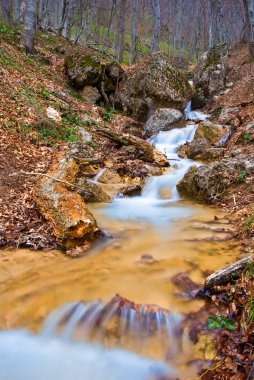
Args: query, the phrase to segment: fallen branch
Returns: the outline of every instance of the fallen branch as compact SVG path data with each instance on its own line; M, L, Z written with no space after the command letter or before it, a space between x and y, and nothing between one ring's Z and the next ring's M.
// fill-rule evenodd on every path
M126 146L130 145L130 142L126 139L122 138L117 134L109 130L110 129L97 128L97 132L104 135L105 136L117 143L121 145L122 147L122 145Z
M205 282L204 289L206 290L218 285L221 285L228 282L232 281L232 279L235 279L238 275L239 277L239 272L243 271L248 263L252 262L254 261L253 256L248 256L244 258L220 270L219 270L207 277Z

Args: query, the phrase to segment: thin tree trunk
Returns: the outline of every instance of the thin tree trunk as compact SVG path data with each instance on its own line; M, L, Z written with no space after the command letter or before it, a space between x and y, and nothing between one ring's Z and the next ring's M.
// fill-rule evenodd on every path
M61 17L61 21L60 26L58 30L58 33L60 36L63 35L63 31L65 30L67 25L67 21L69 5L69 0L63 0L63 4Z
M14 21L13 16L13 1L11 0L1 0L1 12L3 21L8 23L13 24Z
M158 0L152 0L152 4L153 22L153 29L152 40L151 51L154 52L155 52L159 51L160 35L160 1Z
M245 11L246 15L246 21L247 23L246 28L245 39L249 44L251 56L254 57L254 0L243 0L244 4Z
M123 60L124 52L125 32L125 26L126 6L126 0L121 0L120 5L120 12L119 21L118 34L117 47L116 51L117 55L117 60L120 62L124 61Z
M137 36L137 25L138 7L138 0L132 0L132 4L131 21L131 41L130 60L130 64L131 64L135 61L136 55Z
M26 0L26 6L25 25L26 37L25 44L26 54L34 54L35 35L36 29L36 0Z

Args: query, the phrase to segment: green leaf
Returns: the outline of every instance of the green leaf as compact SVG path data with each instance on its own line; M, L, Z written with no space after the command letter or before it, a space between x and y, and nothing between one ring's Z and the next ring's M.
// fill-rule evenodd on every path
M208 317L208 329L211 330L222 328L225 328L231 331L235 331L235 325L233 321L229 319L222 316L217 315L215 316Z

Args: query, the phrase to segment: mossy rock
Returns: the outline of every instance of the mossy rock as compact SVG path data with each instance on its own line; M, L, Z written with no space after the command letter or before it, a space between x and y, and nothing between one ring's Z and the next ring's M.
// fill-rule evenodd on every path
M116 99L117 103L121 105L125 113L142 121L146 121L150 113L159 108L174 108L182 111L185 107L187 102L191 97L192 93L191 87L187 79L179 71L172 67L167 57L160 53L155 53L147 57L127 73L117 89Z
M66 56L65 61L66 74L72 86L76 89L80 89L87 85L92 85L92 86L97 84L100 78L102 71L100 61L96 56L92 55L81 55L81 56L74 52Z
M197 128L194 136L194 140L201 139L205 139L212 145L220 143L221 140L228 134L228 130L227 126L218 124L215 124L209 121L204 121L199 124Z
M220 44L222 45L217 45L208 50L205 54L203 54L194 72L194 78L195 94L192 99L194 108L198 108L204 105L208 102L213 100L214 96L224 89L225 85L227 72L227 68L228 48L226 44Z
M247 176L253 176L254 172L254 157L247 155L240 155L233 158L223 158L217 161L212 162L208 164L197 167L193 165L177 185L177 188L180 194L186 197L208 202L216 201L222 198L231 186L235 186L239 181L239 176L243 173Z

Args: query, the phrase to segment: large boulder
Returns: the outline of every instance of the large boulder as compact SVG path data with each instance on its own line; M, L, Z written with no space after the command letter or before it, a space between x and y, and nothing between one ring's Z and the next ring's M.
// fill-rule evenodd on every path
M240 155L234 158L226 158L210 163L210 164L197 167L196 166L192 166L177 186L178 191L183 195L200 200L211 201L219 199L225 192L228 187L232 184L241 181L242 176L241 173L244 173L244 177L254 174L254 157L250 157L246 155Z
M192 105L194 109L199 108L205 105L208 101L212 101L215 95L225 88L226 77L227 71L227 67L228 49L226 44L224 44L215 46L207 51L202 57L194 73L194 84L196 92L192 100Z
M145 130L148 132L152 132L167 131L175 127L176 125L177 124L183 120L183 114L178 110L177 110L170 108L160 108L162 109L157 109L153 115L149 118L145 125Z
M183 110L191 96L192 92L191 87L187 79L179 72L173 68L166 56L161 53L154 53L141 62L130 68L124 79L118 86L115 99L115 103L122 108L125 113L141 121L147 121L149 115L159 108L171 108Z
M124 76L124 71L120 64L115 61L112 61L108 63L103 62L96 54L81 47L77 47L68 52L65 58L65 64L66 74L71 84L74 88L79 90L84 88L86 86L92 86L96 87L101 91L106 93L109 95L113 93ZM98 93L92 92L91 88L86 88L82 93L85 97L88 90L92 93L91 98L97 97Z
M186 150L187 156L189 159L199 158L197 157L205 153L206 151L210 146L210 145L207 139L205 138L200 138L193 140L188 146Z
M78 165L72 157L63 153L59 153L55 161L46 176L40 179L37 184L34 191L34 198L41 213L50 223L53 228L54 234L59 245L68 249L80 245L87 248L89 247L89 243L97 237L99 230L95 219L87 207L81 196L74 191L76 177L79 170Z
M87 103L94 105L98 103L101 97L101 95L97 88L89 85L86 85L79 91L81 98Z
M97 56L86 54L88 55L79 55L78 52L74 50L66 56L65 61L66 74L72 86L76 89L80 89L87 85L95 85L98 83L102 70L101 66L100 61Z
M209 145L222 144L228 135L229 134L229 130L228 126L213 123L207 120L208 121L201 122L198 126L195 132L194 139L195 140L204 138L211 144Z

